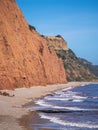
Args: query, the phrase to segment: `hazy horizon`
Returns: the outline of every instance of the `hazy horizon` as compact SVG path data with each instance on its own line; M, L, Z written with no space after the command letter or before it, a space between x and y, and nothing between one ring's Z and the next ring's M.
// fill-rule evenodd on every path
M26 19L30 25L35 26L35 27L39 33L45 35L49 35L54 36L59 34L62 35L62 36L68 44L68 48L72 49L77 56L78 57L84 58L94 64L98 65L98 44L97 46L98 38L98 1L96 0L27 0L29 1L16 0L17 3L19 7L22 11Z

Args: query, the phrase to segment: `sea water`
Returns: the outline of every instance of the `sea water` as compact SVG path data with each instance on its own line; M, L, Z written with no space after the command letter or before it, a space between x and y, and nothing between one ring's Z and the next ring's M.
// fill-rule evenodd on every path
M35 106L31 107L28 108L31 109L34 111L37 111L38 116L39 115L40 120L37 124L37 120L35 123L33 121L30 127L33 130L98 130L98 84L87 84L89 85L84 85L73 88L69 88L63 89L45 97L42 99L36 100L35 102ZM33 117L33 114L32 115Z

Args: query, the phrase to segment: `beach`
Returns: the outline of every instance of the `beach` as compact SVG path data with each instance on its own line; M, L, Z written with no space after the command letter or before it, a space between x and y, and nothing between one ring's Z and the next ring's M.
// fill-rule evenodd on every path
M24 126L20 125L22 126L19 125L19 120L23 115L27 115L29 114L29 110L22 106L30 102L32 102L36 99L38 99L49 94L53 93L53 92L61 89L70 87L74 87L86 84L90 84L92 82L70 82L66 84L59 84L43 86L35 86L28 88L18 88L14 90L3 90L5 91L11 95L15 95L12 97L0 95L0 130L27 130Z

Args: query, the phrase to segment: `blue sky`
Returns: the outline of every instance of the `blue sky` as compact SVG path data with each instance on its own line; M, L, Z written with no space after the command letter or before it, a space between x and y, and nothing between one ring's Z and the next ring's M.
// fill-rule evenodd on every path
M90 61L94 64L97 64L98 66L98 0L16 0L17 3L19 7L22 11L28 23L36 27L37 30L40 34L54 36L58 34L62 35L65 40L67 41L68 45L69 48L73 50L78 57L84 58Z

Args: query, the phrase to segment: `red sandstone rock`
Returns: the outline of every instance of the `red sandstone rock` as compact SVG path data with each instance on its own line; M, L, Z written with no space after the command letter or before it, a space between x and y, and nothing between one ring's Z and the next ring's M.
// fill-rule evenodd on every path
M15 0L0 0L0 89L13 89L19 87L29 87L35 85L43 85L57 83L66 83L66 78L65 71L63 67L63 65L60 59L58 59L58 58L53 50L49 50L46 44L46 40L41 37L37 32L33 31L32 32L29 30L28 23L27 23L18 7L14 1Z

